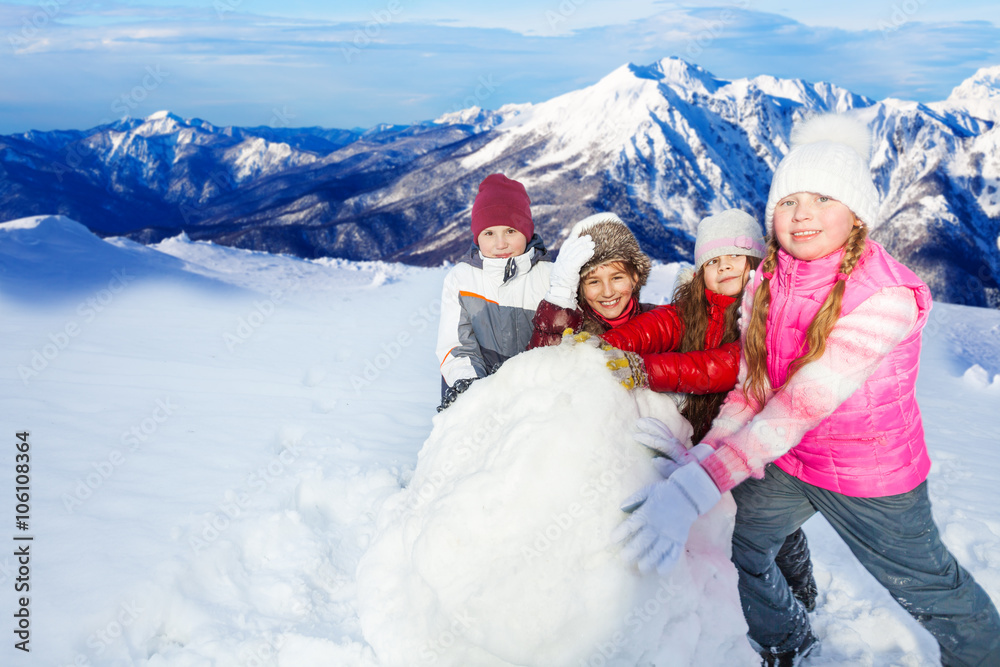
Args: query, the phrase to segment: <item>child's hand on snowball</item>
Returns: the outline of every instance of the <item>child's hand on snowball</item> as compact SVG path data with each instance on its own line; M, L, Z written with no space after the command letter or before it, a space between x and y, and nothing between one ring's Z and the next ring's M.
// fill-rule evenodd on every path
M635 563L641 573L646 574L656 571L661 575L668 574L680 558L691 527L697 518L712 508L721 499L721 494L712 479L696 461L670 470L666 468L659 471L668 475L665 479L645 487L622 503L622 510L631 514L611 535L612 542L622 543L622 556L628 563Z
M648 387L648 379L644 363L641 357L637 354L618 349L605 342L599 336L594 336L587 332L580 332L574 333L571 329L567 329L563 332L562 345L576 345L580 344L601 349L605 354L607 367L624 388L631 390L640 387Z
M662 421L651 417L644 417L637 420L635 427L634 438L639 443L680 464L685 464L696 461L701 461L714 450L708 444L702 444L690 449L678 439Z

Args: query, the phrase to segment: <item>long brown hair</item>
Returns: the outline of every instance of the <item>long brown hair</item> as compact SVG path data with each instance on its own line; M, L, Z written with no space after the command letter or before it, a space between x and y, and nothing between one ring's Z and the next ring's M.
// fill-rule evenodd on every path
M773 274L777 265L778 242L772 233L768 241L767 254L761 266L765 276L755 294L743 352L749 370L743 386L744 395L757 413L763 406L767 390L772 387L767 371L766 324L770 301L770 280L767 276ZM838 280L807 329L805 341L807 345L806 352L791 362L784 384L803 366L819 358L825 350L826 340L840 316L846 280ZM850 276L865 248L868 231L863 223L854 227L844 247L845 253L838 272Z
M708 313L709 305L706 293L707 288L704 277L704 269L702 265L691 280L676 287L673 296L673 302L679 316L684 325L684 333L678 351L683 352L705 350L705 339L709 321ZM715 393L688 395L681 413L692 425L694 429L692 442L698 443L708 431L712 421L717 415L727 391ZM727 307L724 316L724 332L720 345L739 341L740 334L738 321L742 289L734 301ZM759 258L748 256L744 279L749 271L756 268L760 262Z

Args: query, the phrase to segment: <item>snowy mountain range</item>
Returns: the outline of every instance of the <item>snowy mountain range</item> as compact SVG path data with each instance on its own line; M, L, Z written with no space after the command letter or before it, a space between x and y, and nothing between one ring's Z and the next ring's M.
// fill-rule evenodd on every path
M727 81L683 60L668 58L648 66L624 65L591 86L539 104L510 105L495 111L472 108L411 126L378 126L365 131L283 127L225 128L163 112L82 131L36 132L0 137L0 209L4 220L49 213L65 214L103 235L123 235L149 244L185 231L189 237L245 248L313 257L392 260L427 266L457 257L468 245L468 218L479 180L498 170L525 183L532 200L537 229L551 247L558 247L573 222L594 211L614 210L629 224L649 254L663 261L689 260L697 221L705 215L734 205L762 216L772 170L787 150L791 125L804 114L851 110L869 124L873 137L872 170L884 201L873 237L927 281L939 301L1000 308L1000 66L982 69L941 102L927 104L891 99L875 101L830 84L763 77Z

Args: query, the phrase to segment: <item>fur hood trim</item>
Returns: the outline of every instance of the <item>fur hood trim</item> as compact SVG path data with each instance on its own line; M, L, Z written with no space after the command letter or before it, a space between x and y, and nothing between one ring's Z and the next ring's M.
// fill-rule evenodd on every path
M593 270L603 265L618 261L634 266L638 273L638 280L635 290L636 294L646 283L651 269L651 262L648 256L642 252L635 237L622 220L612 213L600 213L588 217L576 223L571 230L568 238L574 238L581 235L589 235L595 242L595 254L581 269L580 275L585 276Z

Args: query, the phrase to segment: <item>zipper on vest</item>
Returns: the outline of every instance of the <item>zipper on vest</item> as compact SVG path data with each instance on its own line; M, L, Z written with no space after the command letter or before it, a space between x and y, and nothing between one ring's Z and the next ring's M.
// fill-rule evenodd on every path
M784 322L788 308L794 294L795 274L798 264L793 262L787 271L785 271L785 282L787 290L779 311L775 317L773 330L768 332L771 345L770 349L774 350L774 357L777 363L782 364L779 335L784 326ZM785 378L787 381L787 365L785 369L775 368L776 373L784 370ZM771 379L772 389L778 389L774 385L774 378L770 377L769 371L769 381ZM780 264L778 268L780 272Z

